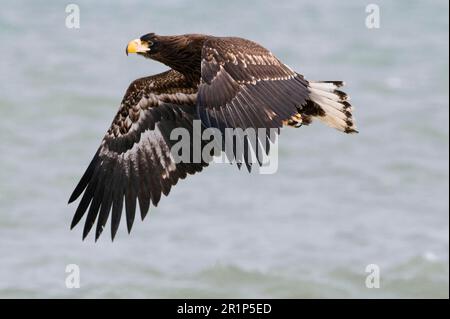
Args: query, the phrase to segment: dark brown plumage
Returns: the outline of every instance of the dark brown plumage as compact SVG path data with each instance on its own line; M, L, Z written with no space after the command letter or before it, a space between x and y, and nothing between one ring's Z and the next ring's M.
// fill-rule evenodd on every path
M174 128L183 127L193 134L193 120L199 118L202 122L202 128L215 127L224 132L226 128L280 128L284 125L297 127L309 124L316 118L337 129L347 133L356 133L352 116L352 109L347 100L347 95L337 89L344 84L339 81L316 82L307 80L277 59L271 52L252 41L233 37L217 37L195 34L176 36L161 36L151 33L129 43L127 53L137 53L143 56L163 63L170 67L170 71L139 79L131 83L122 101L119 110L94 157L70 198L69 203L83 195L74 216L71 227L75 226L87 212L83 235L84 240L96 221L96 239L100 236L110 214L112 240L118 229L123 208L125 208L128 232L130 231L135 217L136 206L139 205L142 220L148 212L150 205L157 206L162 194L167 195L178 180L200 171L208 165L208 160L197 163L176 163L169 149L178 141L170 141L170 133ZM271 136L267 134L259 139L267 144ZM243 161L251 170L251 165L244 153ZM201 137L191 135L192 139Z

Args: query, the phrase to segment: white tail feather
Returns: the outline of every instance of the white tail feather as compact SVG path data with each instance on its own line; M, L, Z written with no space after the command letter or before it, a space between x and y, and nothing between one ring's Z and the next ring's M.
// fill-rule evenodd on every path
M309 81L309 84L310 88L313 88L324 91L332 92L336 90L338 88L345 85L345 83L341 81Z
M352 113L353 109L347 101L349 97L344 93L338 90L344 83L340 81L328 81L322 82L310 81L309 83L310 99L322 112L318 115L314 117L320 120L329 126L346 133L355 133L357 132Z

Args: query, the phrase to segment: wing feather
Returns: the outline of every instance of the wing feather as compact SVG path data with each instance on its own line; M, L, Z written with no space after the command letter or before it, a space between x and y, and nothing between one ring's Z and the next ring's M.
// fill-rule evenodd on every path
M263 136L258 135L259 142L266 146L270 139L269 129L273 128L278 129L282 127L284 122L296 114L307 103L308 95L307 83L301 76L279 61L271 52L254 42L245 39L228 37L224 38L210 37L204 44L202 51L201 72L201 79L198 91L197 108L199 116L205 126L218 128L223 132L226 127L246 129L251 128L265 128L267 133ZM245 139L244 144L250 142Z
M180 73L171 70L160 74L134 81L127 90L118 112L100 146L71 196L69 202L73 202L83 194L71 224L71 229L86 215L82 239L86 237L96 222L95 239L97 240L103 231L111 214L111 236L113 240L120 224L123 207L125 206L126 221L128 232L132 229L138 203L142 220L147 214L151 205L157 206L163 194L167 196L174 185L189 174L199 172L209 163L203 162L176 163L170 149L176 141L170 140L170 134L173 128L184 127L192 134L195 111L197 88L188 83Z

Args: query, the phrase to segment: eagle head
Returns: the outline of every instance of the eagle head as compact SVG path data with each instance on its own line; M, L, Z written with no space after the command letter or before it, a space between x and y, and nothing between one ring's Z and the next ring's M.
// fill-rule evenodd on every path
M134 53L142 55L149 58L152 54L156 53L156 50L158 42L158 37L153 33L149 33L144 35L137 39L135 39L131 41L127 44L126 50L125 50L127 55L130 53Z

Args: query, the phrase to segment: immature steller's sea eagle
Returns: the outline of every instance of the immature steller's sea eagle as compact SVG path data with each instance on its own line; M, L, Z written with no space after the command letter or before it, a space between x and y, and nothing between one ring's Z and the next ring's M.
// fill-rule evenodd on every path
M310 81L284 64L269 51L255 42L235 37L219 37L197 34L174 36L162 36L150 33L128 43L126 54L135 53L160 62L170 67L168 71L133 81L127 90L118 111L97 152L70 198L69 203L73 202L84 192L71 224L72 229L88 210L83 233L84 240L97 218L96 240L100 235L111 212L111 235L113 240L117 231L125 202L127 227L130 232L135 216L136 206L138 201L142 219L148 213L151 202L156 207L162 194L167 195L178 180L200 171L209 164L207 160L191 163L174 161L170 150L176 141L170 139L171 129L183 127L192 132L194 118L202 120L202 129L213 127L223 132L225 128L255 128L278 129L285 125L297 127L310 124L315 118L338 130L347 133L357 133L352 116L352 107L347 101L347 95L338 89L343 85L343 81ZM251 168L244 155L244 163Z

